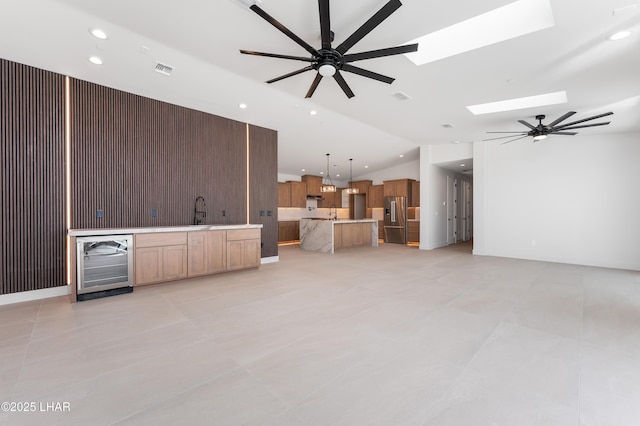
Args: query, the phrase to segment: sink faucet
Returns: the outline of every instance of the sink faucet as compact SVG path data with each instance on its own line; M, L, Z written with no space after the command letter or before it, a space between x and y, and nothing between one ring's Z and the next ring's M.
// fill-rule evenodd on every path
M337 220L337 208L335 204L331 204L329 212L329 219L334 221ZM332 211L333 209L333 213L332 215Z
M195 200L194 207L194 215L193 224L196 225L200 224L206 216L206 203L203 197L202 196L198 196ZM198 210L198 202L202 200L202 210Z

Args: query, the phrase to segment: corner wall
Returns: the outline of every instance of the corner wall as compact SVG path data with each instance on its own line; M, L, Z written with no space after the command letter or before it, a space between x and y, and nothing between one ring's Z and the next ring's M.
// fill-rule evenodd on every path
M540 143L516 143L507 145L479 142L474 144L474 181L475 187L474 234L474 253L497 256L636 270L640 270L640 223L638 219L640 208L640 192L637 187L640 180L640 167L636 166L640 155L640 133L617 135L581 135L569 138L551 137Z

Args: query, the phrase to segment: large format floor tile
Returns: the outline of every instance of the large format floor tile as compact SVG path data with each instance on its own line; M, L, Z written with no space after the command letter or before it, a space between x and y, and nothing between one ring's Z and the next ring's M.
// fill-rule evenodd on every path
M0 412L0 425L58 424L63 425L187 424L194 425L457 425L581 425L640 425L640 362L640 272L471 255L471 245L462 244L431 251L384 243L378 248L343 250L333 255L304 252L296 246L279 247L280 261L253 270L137 289L131 294L71 304L65 297L0 307L0 401L36 403L36 412ZM65 403L70 409L63 412L46 411L47 403Z

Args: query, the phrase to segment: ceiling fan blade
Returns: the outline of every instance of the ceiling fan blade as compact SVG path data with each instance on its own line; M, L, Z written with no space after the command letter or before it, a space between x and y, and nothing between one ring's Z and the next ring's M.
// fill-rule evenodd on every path
M313 66L309 66L293 72L287 74L267 81L266 83L270 83L269 84L294 76L313 69Z
M578 133L576 132L551 132L550 135L575 135Z
M340 71L336 71L335 75L334 73L334 78L340 86L348 98L351 98L355 96L341 74Z
M343 71L350 72L356 74L376 80L386 83L390 84L396 79L357 67L348 64L344 64L342 68Z
M520 134L524 134L527 132L519 131L493 131L489 132L485 132L488 133L507 133Z
M303 61L308 62L313 62L314 60L313 58L285 55L268 53L252 51L244 50L240 50L240 53L250 55L269 57L275 58L295 60Z
M613 112L609 112L587 118L569 123L564 124L560 126L557 126L556 129L562 129L567 127L570 126L595 119L607 116L613 114Z
M341 44L336 49L340 54L344 54L352 47L387 18L403 4L398 0L391 0L377 12Z
M487 139L482 140L484 141L496 140L499 139L512 138L519 135L510 135L508 136L504 136ZM524 133L520 133L520 136L521 135L528 136L528 134Z
M305 94L305 98L311 98L323 77L320 73L317 73L317 74L308 91L306 95Z
M318 0L319 7L320 23L321 32L322 48L325 49L331 49L331 36L330 13L329 0Z
M362 60L395 55L407 53L414 52L418 50L418 44L410 44L412 45L407 45L375 50L353 54L344 55L344 60L346 63L351 62Z
M518 120L518 122L533 130L534 130L538 129L534 126L523 120Z
M607 125L611 123L609 122L604 122L602 123L597 123L582 125L578 126L562 127L561 129L555 128L558 130L563 130L561 131L568 130L591 127Z
M527 135L521 137L508 141L504 142L500 145L510 143L527 137L529 136Z
M569 111L569 112L565 114L557 119L550 123L546 126L551 128L563 121L565 120L576 113L575 111Z
M295 42L306 50L313 55L317 55L318 51L308 44L292 32L286 27L255 4L249 7L252 10Z

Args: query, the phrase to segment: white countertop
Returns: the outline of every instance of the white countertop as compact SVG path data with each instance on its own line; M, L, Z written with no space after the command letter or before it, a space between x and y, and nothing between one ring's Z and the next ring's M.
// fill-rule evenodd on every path
M216 230L254 229L258 229L264 226L261 224L242 224L240 225L197 225L175 226L166 226L139 228L118 228L96 229L71 229L68 231L68 235L73 236L86 236L109 235L139 234L146 233L182 232Z

